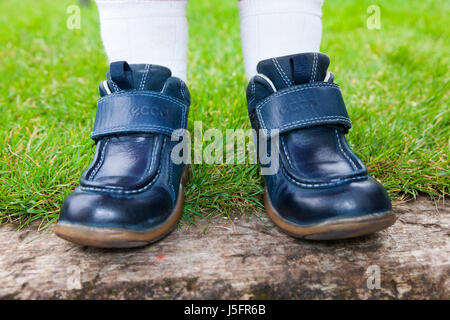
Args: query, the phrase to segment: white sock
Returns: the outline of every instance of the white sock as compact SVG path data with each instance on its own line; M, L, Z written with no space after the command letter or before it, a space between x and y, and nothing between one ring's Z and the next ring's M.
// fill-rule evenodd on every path
M161 65L170 68L173 75L186 80L186 59L188 39L188 29L185 11L187 0L159 0L96 0L100 15L101 35L106 53L110 62L124 60L131 64L144 63Z
M243 0L238 3L240 9L242 45L247 77L249 79L257 73L256 66L259 61L269 58L305 52L319 52L320 46L322 27L321 20L323 0Z

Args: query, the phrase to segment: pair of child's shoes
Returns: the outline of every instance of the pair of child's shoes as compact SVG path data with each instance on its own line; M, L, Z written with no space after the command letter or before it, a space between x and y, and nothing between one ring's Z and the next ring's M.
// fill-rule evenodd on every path
M349 148L345 136L351 125L339 88L333 81L333 74L328 72L329 58L322 53L305 53L260 61L258 65L258 74L250 80L247 90L248 110L253 129L263 133L255 135L269 145L276 145L275 150L268 148L269 158L276 158L277 168L264 176L265 184L264 200L268 214L281 229L294 236L310 239L340 239L368 234L392 225L395 221L389 198L384 188L368 174L364 165ZM177 143L170 138L175 129L185 129L190 102L189 91L182 80L172 77L169 68L153 65L129 65L125 62L116 62L111 64L106 80L100 84L100 96L92 138L97 142L97 148L93 162L82 176L80 185L64 202L59 223L55 227L56 234L63 238L80 244L104 247L131 247L144 245L160 239L175 227L183 209L183 185L188 176L188 167L183 163L174 163L171 158L172 150ZM260 166L267 170L265 163Z

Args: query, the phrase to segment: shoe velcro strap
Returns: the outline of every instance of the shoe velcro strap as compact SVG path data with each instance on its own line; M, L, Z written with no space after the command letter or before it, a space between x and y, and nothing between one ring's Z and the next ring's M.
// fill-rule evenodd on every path
M105 96L98 100L96 117L93 131L91 137L95 140L104 136L115 134L132 133L160 133L170 136L174 130L181 128L186 128L188 105L183 104L180 100L167 96L157 92L129 92L118 93Z
M338 125L343 126L347 130L351 128L351 122L348 116L344 102L338 85L332 83L320 82L319 83L300 85L279 91L273 94L265 99L257 105L256 110L261 129L267 129L267 135L274 135L274 130L278 130L279 134L287 132L295 129L325 125Z

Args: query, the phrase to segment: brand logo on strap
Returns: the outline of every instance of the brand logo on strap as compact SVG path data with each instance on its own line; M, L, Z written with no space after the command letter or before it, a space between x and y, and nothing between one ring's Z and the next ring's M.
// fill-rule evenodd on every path
M317 107L317 103L315 99L310 98L312 99L307 98L303 99L296 98L295 100L292 100L283 105L281 109L280 107L280 112L282 115L299 112L305 110L306 110L310 111L316 107Z
M169 114L168 113L167 109L164 109L160 107L154 106L147 106L143 105L145 106L135 106L131 108L130 109L130 113L134 116L140 116L138 115L145 116L152 116L165 117Z
M305 112L314 112L317 106L318 97L316 95L314 91L304 90L301 95L295 94L292 96L290 95L286 96L286 99L280 109L280 115L287 115L292 113Z

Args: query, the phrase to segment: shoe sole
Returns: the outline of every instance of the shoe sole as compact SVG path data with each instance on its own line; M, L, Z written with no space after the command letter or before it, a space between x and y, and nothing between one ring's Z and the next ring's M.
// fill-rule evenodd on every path
M56 235L63 239L80 245L107 248L128 248L144 246L157 241L163 238L175 229L178 221L181 216L183 211L184 195L184 185L188 180L190 169L188 165L184 172L181 180L179 192L175 207L165 222L151 229L144 231L136 231L118 228L107 228L95 227L78 224L74 224L66 222L60 222L53 228Z
M324 221L319 223L303 226L294 223L280 216L273 206L268 195L267 189L265 189L264 198L265 207L268 214L274 223L284 232L297 238L312 240L337 240L358 237L376 232L386 228L394 224L397 218L395 214L391 211L366 215L357 217L335 218Z

